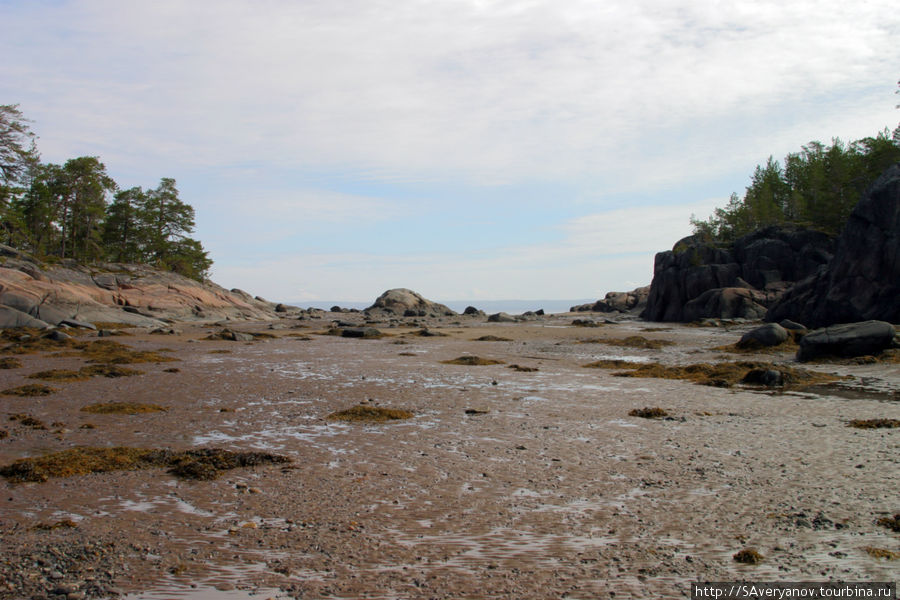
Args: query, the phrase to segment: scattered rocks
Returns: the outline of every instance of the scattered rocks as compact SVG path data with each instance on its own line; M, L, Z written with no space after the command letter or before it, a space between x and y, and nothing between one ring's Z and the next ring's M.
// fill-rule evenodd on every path
M808 361L828 357L839 357L844 358L871 355L876 355L885 350L894 347L896 332L892 324L882 321L871 321L842 324L811 331L802 338L796 358L801 361Z

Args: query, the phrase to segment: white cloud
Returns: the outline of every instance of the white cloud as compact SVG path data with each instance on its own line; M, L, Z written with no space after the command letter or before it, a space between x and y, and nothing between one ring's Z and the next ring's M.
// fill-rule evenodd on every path
M688 189L723 197L745 184L753 166L771 154L778 158L812 139L862 137L897 122L894 91L900 54L900 13L890 0L736 0L565 0L346 0L341 2L277 0L163 0L142 3L111 0L0 2L0 54L15 59L0 62L0 102L19 102L34 124L45 159L58 162L77 155L100 155L116 178L121 171L136 179L128 185L152 185L162 176L174 176L198 211L204 242L214 249L215 275L224 282L275 298L370 299L388 287L406 285L434 298L584 297L649 281L653 255L689 232L688 215L708 216L713 203L684 204ZM504 191L529 187L565 191L547 200L545 225L562 239L536 244L503 222L505 246L484 257L468 251L463 240L439 252L347 253L347 223L382 223L419 210L440 240L484 217L484 203L516 204ZM654 208L610 209L625 193L653 200ZM315 230L321 244L301 257L292 236ZM474 190L473 197L448 198L445 189ZM519 210L530 211L541 203L531 195ZM708 191L725 180L729 189Z
M724 135L746 145L758 132L728 127L728 121L749 120L755 128L771 119L775 105L803 120L829 118L828 108L810 106L828 95L865 88L880 80L889 88L896 75L898 17L889 2L602 2L340 2L243 1L123 3L110 0L85 0L36 8L7 27L23 26L38 52L34 67L16 77L44 106L63 113L46 137L53 139L61 126L71 140L81 133L139 157L204 165L226 164L252 158L289 165L346 165L382 175L424 178L448 172L474 180L505 181L521 177L602 176L609 178L642 162L665 169L671 156L653 156L654 148L683 144L687 154L719 158ZM891 99L886 96L878 115L890 114ZM871 97L856 112L873 111ZM56 39L62 32L69 45L61 49Z

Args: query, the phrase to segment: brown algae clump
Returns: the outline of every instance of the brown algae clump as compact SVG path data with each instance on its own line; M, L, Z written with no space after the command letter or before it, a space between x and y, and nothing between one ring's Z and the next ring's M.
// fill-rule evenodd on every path
M868 554L874 558L888 560L900 560L900 552L896 552L885 549L874 547L864 547L863 550Z
M96 414L124 414L129 415L159 412L165 412L169 409L165 407L153 404L122 402L114 402L110 403L101 403L89 405L82 408L81 411Z
M644 364L620 359L604 359L583 365L583 368L601 368L608 369L631 368L636 368Z
M900 513L896 513L893 517L887 517L878 519L877 522L878 525L888 528L895 532L900 532Z
M359 405L348 409L334 412L325 417L329 420L360 422L385 422L408 419L415 415L410 411L401 409L393 409L381 407L364 405Z
M0 391L0 395L16 396L23 397L36 397L47 396L59 390L42 384L29 384L27 385L7 389Z
M504 362L497 360L484 358L472 355L464 355L466 356L461 356L455 359L440 361L444 364L471 366L480 366L504 364Z
M0 359L0 369L14 369L22 367L22 363L17 359L13 357L5 357Z
M45 381L65 382L68 381L82 381L90 378L90 376L84 374L79 371L60 369L42 371L29 375L28 378L33 379L39 379Z
M20 413L10 416L9 421L17 422L23 426L35 429L45 430L47 428L43 421L27 414Z
M41 371L27 376L32 379L39 379L45 381L65 382L70 381L83 381L98 376L102 376L112 378L137 375L144 372L113 364L98 364L84 367L77 371L71 370L61 369Z
M164 350L150 351L138 351L120 343L108 340L99 340L87 343L80 343L75 346L91 363L112 364L159 363L176 361L179 359L161 354Z
M207 480L216 478L221 471L241 467L290 462L289 458L283 456L256 452L235 452L218 449L203 449L180 452L124 447L78 447L33 458L20 459L0 469L0 474L11 482L43 482L49 479L122 470L136 470L150 468L169 468L169 472L182 478Z
M854 419L848 422L847 426L862 429L894 428L900 427L900 420L896 419L879 418L877 419L869 419L865 420L861 419Z
M518 372L536 372L540 370L535 367L522 366L517 364L514 364L507 367L508 368Z
M835 381L842 378L836 376L783 365L774 365L770 363L752 362L723 362L714 364L702 363L683 366L667 366L656 363L641 364L629 371L614 373L614 376L654 378L685 380L700 384L718 387L731 387L739 383L757 383L752 376L748 378L751 372L778 373L778 386L806 386Z
M738 552L733 555L733 560L740 563L745 564L754 565L758 564L764 560L764 556L754 549L752 548L748 548Z
M668 412L662 408L656 407L646 407L641 409L634 409L629 412L629 416L632 416L650 419L668 417Z
M472 341L497 341L508 342L513 340L506 338L494 335L484 335Z

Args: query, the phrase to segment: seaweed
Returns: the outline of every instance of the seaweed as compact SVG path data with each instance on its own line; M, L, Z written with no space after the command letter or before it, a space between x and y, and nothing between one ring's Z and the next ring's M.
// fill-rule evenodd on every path
M48 370L35 373L27 376L32 379L38 379L46 381L64 382L71 381L83 381L98 376L113 378L142 374L144 372L113 364L96 364L84 367L77 371L64 369Z
M854 419L848 422L847 426L862 429L896 428L900 427L900 420L896 419L880 418L874 419Z
M774 371L780 373L782 383L787 386L806 386L839 380L841 377L783 365L776 366L771 363L743 362L702 363L680 366L666 366L655 362L628 367L633 370L613 373L619 377L660 378L666 379L687 380L695 383L717 387L731 387L744 381L750 372L755 370Z
M392 409L388 408L364 405L358 405L351 408L331 413L326 417L328 420L347 421L376 422L385 422L412 418L414 415L411 411L400 409Z
M632 416L650 419L667 417L669 413L664 409L657 407L647 407L640 409L634 409L629 412L629 416Z
M16 396L23 397L36 397L47 396L59 390L42 384L28 384L21 386L0 391L0 395Z
M34 526L33 529L39 531L50 531L62 528L71 529L77 527L77 523L70 519L65 519L51 523L39 523Z
M23 426L29 427L33 429L45 430L47 428L43 421L25 413L18 413L10 416L9 420L18 423Z
M745 564L754 565L758 564L764 560L764 556L756 550L752 548L747 548L738 552L733 555L733 560L740 563Z
M80 343L75 346L91 363L116 364L157 363L178 361L177 358L162 355L161 352L171 352L165 348L154 351L138 351L120 343L108 340L99 340L86 343Z
M864 547L863 550L868 554L874 558L888 560L900 560L900 552L895 552L890 550L874 547Z
M886 517L878 519L876 522L879 525L888 528L895 532L900 532L900 513L896 513L893 517Z
M82 381L90 378L90 376L78 371L63 369L57 369L53 370L47 370L28 375L28 378L33 379L39 379L45 381L65 382L70 381Z
M17 359L13 357L5 357L0 359L0 369L13 369L20 368L24 365Z
M110 403L99 403L86 406L81 409L82 412L97 414L125 414L129 415L159 412L167 412L168 408L154 404L125 402L112 402Z
M511 339L494 335L484 335L472 341L493 341L506 342L513 341Z
M122 470L136 470L152 468L168 468L169 472L181 478L203 480L215 479L222 471L243 467L291 462L288 457L261 452L236 452L219 449L199 449L180 452L126 447L77 447L34 458L20 459L0 469L0 475L12 483L31 482L44 482L51 478L61 478Z
M471 366L480 366L506 364L502 361L478 357L473 355L464 355L466 356L461 356L455 359L440 361L444 364Z
M607 369L630 368L636 368L646 363L636 363L636 362L619 359L605 359L582 365L584 368L602 368Z
M517 364L514 364L507 367L508 368L518 372L536 372L540 370L535 367L521 366Z

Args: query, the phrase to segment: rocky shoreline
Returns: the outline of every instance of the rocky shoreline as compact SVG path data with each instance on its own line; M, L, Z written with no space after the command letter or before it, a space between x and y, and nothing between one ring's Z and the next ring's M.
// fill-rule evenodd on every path
M583 313L540 315L520 322L488 322L485 316L306 312L256 322L184 323L166 331L123 327L111 346L94 331L72 329L73 340L59 342L9 341L3 347L21 365L0 371L4 390L40 383L56 390L42 397L4 395L0 466L73 448L92 447L185 451L206 449L274 453L291 462L228 469L209 479L187 479L159 467L96 472L21 484L4 479L0 529L5 549L0 570L0 598L251 598L406 598L687 597L690 580L890 580L896 570L900 539L885 523L900 509L895 501L900 388L895 349L870 359L830 359L798 365L794 342L743 350L735 346L756 324L739 322L712 327L585 319ZM100 350L147 361L120 365L140 373L75 380L52 379L48 372L78 372L101 358ZM329 420L329 414L356 406L408 410L413 418L372 424ZM825 377L826 383L740 382L761 364L786 375L801 369ZM163 409L149 412L86 412L85 407L120 402ZM733 556L751 548L764 558L755 566L738 562ZM341 330L375 328L379 337L343 336ZM693 378L703 364L712 369L706 379ZM870 429L848 426L856 419Z

